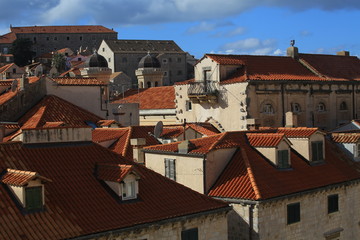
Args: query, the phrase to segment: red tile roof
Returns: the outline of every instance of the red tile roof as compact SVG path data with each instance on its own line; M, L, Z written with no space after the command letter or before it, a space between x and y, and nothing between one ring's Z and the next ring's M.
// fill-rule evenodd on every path
M194 130L204 135L209 136L211 136L220 133L219 130L214 127L211 123L203 122L200 122L196 123L187 123L188 126Z
M11 44L12 42L16 40L16 34L12 32L5 34L1 36L0 37L0 44Z
M338 80L342 81L347 80L360 80L360 61L357 57L353 56L326 55L316 54L300 54L300 59L308 66L312 69L325 78L331 80Z
M62 78L58 78L50 79L55 82L59 85L64 86L103 86L107 84L100 80L99 80L96 78L79 78L75 77L75 78L68 77L64 77Z
M35 172L25 171L13 169L7 169L6 173L3 176L1 182L8 185L19 186L23 186L27 185L30 181L37 179L39 179L45 182L51 182L51 180L41 176L37 173Z
M191 79L187 80L178 82L175 82L174 85L184 85L189 84L195 81L195 79Z
M98 25L81 25L79 26L41 26L19 27L11 27L11 32L16 33L69 33L116 33L116 32L108 28Z
M124 98L117 100L113 101L113 103L139 103L139 107L141 110L150 109L175 109L175 91L173 86L165 86L161 87L155 87L144 89L130 89L124 93Z
M20 79L16 79L18 82L18 86L17 90L13 92L13 91L10 90L0 95L0 105L1 105L7 102L17 95L18 93L18 89L20 85ZM29 83L30 84L37 82L40 78L38 77L28 77ZM5 81L6 81L6 86L8 86L8 85L11 80L11 84L14 79L9 79L7 80L0 80L0 82Z
M106 126L110 126L112 124L116 124L116 121L114 120L102 120L98 121L98 123L101 127Z
M114 153L96 144L86 144L66 146L53 144L34 146L28 146L13 142L0 144L0 172L10 167L21 170L37 172L53 180L45 186L45 206L46 210L35 213L23 214L11 194L2 183L0 187L0 214L3 224L0 225L0 239L20 240L25 238L30 240L41 239L65 239L72 238L119 229L140 226L149 223L155 223L159 221L201 213L205 214L214 210L224 211L228 210L227 204L198 193L164 177L142 166L129 161ZM110 163L124 165L133 165L141 176L139 183L139 201L120 202L112 193L110 189L99 181L94 174L95 166L103 163Z
M319 131L319 129L317 128L313 128L301 127L291 128L281 127L276 131L279 133L284 133L286 137L291 138L308 138L313 134Z
M327 80L316 75L305 67L300 63L290 57L274 56L265 56L243 55L226 55L210 54L206 54L206 57L208 57L222 65L237 65L242 66L240 69L227 79L222 80L221 84L227 84L239 82L243 82L249 80L298 80L319 81L323 81Z
M13 66L15 65L15 63L12 63L5 65L2 67L0 67L0 73L4 73L5 72Z
M358 143L360 139L360 133L353 133L349 132L351 133L333 133L331 134L331 138L334 142L339 143Z
M346 182L351 180L360 179L360 175L352 165L351 160L345 158L340 152L337 147L330 142L326 140L325 149L325 163L318 165L310 165L304 158L292 151L291 154L291 170L284 171L276 168L272 165L259 153L246 142L245 133L238 133L243 136L239 140L240 147L220 176L210 191L208 195L216 197L258 200L262 200L301 192L318 188Z
M47 127L61 122L67 127L84 127L88 126L86 121L93 122L94 124L103 119L91 113L86 110L79 107L58 97L51 95L46 96L23 116L18 120L19 125L23 128L32 128Z
M189 154L199 155L203 155L208 153L213 150L217 149L228 148L235 148L239 146L239 143L237 142L238 134L237 132L226 132L218 134L207 137L196 139L188 140L194 146L189 152ZM177 142L173 143L166 144L146 147L143 149L148 152L170 152L174 153L178 152L178 144L181 142Z
M282 133L247 133L246 135L248 139L250 145L254 147L277 147L282 140L284 139L285 135Z
M6 80L0 80L0 86L6 86L10 87L12 83L14 80L13 79L9 80L8 79Z
M135 166L133 165L119 164L99 164L97 165L96 174L97 178L104 181L121 182L126 176L128 174L131 172L135 172L136 174Z

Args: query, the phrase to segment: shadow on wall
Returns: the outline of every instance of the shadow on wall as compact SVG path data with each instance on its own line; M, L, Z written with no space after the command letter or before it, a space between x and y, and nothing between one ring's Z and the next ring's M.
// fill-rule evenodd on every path
M258 240L259 236L257 232L256 232L251 228L250 230L250 225L234 210L233 210L228 213L228 239L231 240L240 240L238 239L245 240Z

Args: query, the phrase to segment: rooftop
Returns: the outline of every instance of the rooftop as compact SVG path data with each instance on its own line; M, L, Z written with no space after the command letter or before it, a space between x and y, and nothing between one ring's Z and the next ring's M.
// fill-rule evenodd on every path
M39 26L17 27L12 27L10 28L11 32L18 34L19 33L116 33L116 32L108 28L104 27L100 25L82 25L76 26L70 25L68 26Z
M184 52L174 41L170 40L105 40L106 43L110 48L113 52L118 53L122 52L143 53L150 51L150 53L158 53L169 52L184 53Z

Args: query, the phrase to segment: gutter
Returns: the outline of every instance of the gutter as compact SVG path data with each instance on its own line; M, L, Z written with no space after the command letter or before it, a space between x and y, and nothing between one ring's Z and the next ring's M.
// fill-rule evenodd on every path
M140 229L149 228L153 226L157 226L175 222L184 221L189 220L187 219L195 218L206 215L215 214L223 212L227 212L233 209L232 208L231 206L227 206L220 208L216 209L197 213L187 215L168 219L164 219L159 221L142 224L136 225L131 227L121 228L113 230L105 231L91 234L77 237L67 238L70 239L82 240L89 239L98 239L102 237L115 234L119 234L130 231L135 231Z

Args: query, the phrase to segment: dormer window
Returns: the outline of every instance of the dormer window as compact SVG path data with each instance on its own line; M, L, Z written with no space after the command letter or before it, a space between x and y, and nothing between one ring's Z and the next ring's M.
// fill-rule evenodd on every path
M24 171L12 169L7 169L7 172L3 175L2 179L2 183L6 184L11 191L22 206L22 207L28 211L33 211L42 210L44 206L45 201L44 194L44 182L51 182L51 180L41 176L37 172Z
M324 160L323 151L323 142L321 141L311 142L312 155L312 159L311 157L312 162L315 162Z
M278 168L288 168L290 167L289 158L289 150L278 150L277 154L278 160L278 165L277 163Z
M136 171L134 165L112 164L102 164L97 166L97 178L104 181L122 200L126 200L137 199L139 191L139 186L138 182L140 178L140 174Z

